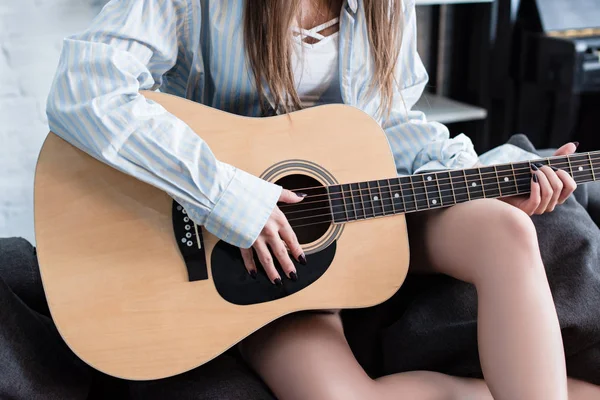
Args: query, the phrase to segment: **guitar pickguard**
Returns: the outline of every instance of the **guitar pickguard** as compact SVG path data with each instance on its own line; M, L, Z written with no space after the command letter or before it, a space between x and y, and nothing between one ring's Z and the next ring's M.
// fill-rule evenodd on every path
M293 260L297 271L298 278L295 282L287 278L275 259L275 265L282 279L282 286L276 286L271 282L262 268L258 268L258 273L255 280L249 275L244 265L239 249L220 240L211 253L211 269L213 281L218 292L224 300L237 305L246 305L262 303L283 298L299 291L312 284L324 274L333 261L336 249L335 241L319 252L307 255L307 265L302 265ZM255 256L255 265L261 264Z

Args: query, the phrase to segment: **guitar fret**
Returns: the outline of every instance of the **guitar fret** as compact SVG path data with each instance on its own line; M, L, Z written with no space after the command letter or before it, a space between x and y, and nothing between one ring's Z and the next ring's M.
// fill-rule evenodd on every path
M394 210L393 203L391 197L391 189L389 185L389 180L379 180L378 182L379 190L381 194L381 199L383 211L383 215L390 215L394 214Z
M517 180L516 179L517 185L517 189L518 193L523 194L530 193L531 189L531 183L532 175L531 162L522 162L514 165L517 171L524 171L516 174Z
M484 199L486 197L485 188L484 180L483 179L482 175L481 168L476 168L479 176L481 187L481 188L483 195Z
M353 202L355 213L356 219L365 219L364 206L360 192L359 183L351 183L350 185L351 195Z
M482 189L485 198L497 198L501 196L500 189L497 172L496 168L493 165L489 167L485 167L479 168L479 174L482 179Z
M500 165L496 166L496 172L498 177L499 191L502 196L509 196L517 194L518 190L516 178L514 171L512 165Z
M495 165L493 166L496 179L498 185L499 195L501 198L502 196L502 191L500 183L500 180L497 168L497 166Z
M519 194L519 192L518 181L515 173L514 164L512 163L510 163L511 171L512 169L512 174L514 179L516 191L517 194Z
M374 216L380 216L384 215L383 210L381 199L381 192L380 194L377 181L369 181L368 184L369 188L369 192L371 196L373 209L374 213Z
M342 187L344 197L342 198L344 199L347 218L349 221L357 219L356 214L356 212L352 198L351 185L349 184L343 184Z
M361 197L363 205L364 215L365 218L371 218L375 216L375 214L371 199L369 188L367 182L360 182L359 185L361 193Z
M592 177L593 181L596 181L594 169L590 153L587 153L587 156L589 160L591 173L592 173Z
M570 174L573 178L574 177L573 172L573 171L570 158L568 154L566 157L569 169Z
M400 178L399 177L400 185L402 189L401 195L403 200L405 212L412 212L417 210L416 196L413 185L412 180L410 176L405 176Z
M465 177L467 181L470 200L485 198L485 194L482 185L479 169L471 169L469 170L465 170Z
M457 203L457 201L451 176L451 173L448 171L437 172L436 175L438 179L436 180L441 201L441 206L447 206L452 205Z
M346 221L350 220L349 219L349 215L346 202L346 191L344 186L342 183L341 188L341 192L343 205Z
M340 185L334 185L327 188L328 192L333 222L336 223L344 222L348 219L344 217L344 206L342 198L341 189Z
M571 165L575 168L573 178L579 183L593 181L595 177L594 174L593 167L588 167L589 162L588 158L589 154L575 154L570 156Z
M428 208L436 208L441 206L441 200L439 192L439 188L437 186L437 176L434 174L427 174L423 176L423 180L428 203Z
M469 184L466 173L466 170L463 169L462 171L465 184L465 187L467 191L468 199L470 202L471 198L469 190Z
M422 210L428 208L428 201L423 181L421 176L417 176L415 175L410 177L412 184L414 193L416 210Z
M399 178L389 179L390 185L390 192L391 200L393 207L394 213L401 213L405 212L403 196L403 192Z
M387 181L390 198L390 201L392 205L392 211L395 215L397 213L394 201L393 195L392 184L390 179L387 180Z
M451 177L451 182L453 189L453 193L457 203L463 203L468 201L469 199L466 181L464 179L464 174L462 170L454 170L449 173Z

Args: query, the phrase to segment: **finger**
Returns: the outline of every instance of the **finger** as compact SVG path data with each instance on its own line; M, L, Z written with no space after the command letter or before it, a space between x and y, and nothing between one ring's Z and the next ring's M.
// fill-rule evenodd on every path
M303 200L307 195L304 193L295 193L291 191L284 189L283 189L279 198L280 203L281 202L288 203L297 203Z
M546 211L551 212L556 208L557 203L560 196L563 191L563 186L564 186L562 181L553 169L547 166L543 166L539 164L540 170L545 176L550 184L552 191L552 195L550 200L547 206Z
M257 268L255 264L252 248L248 248L250 249L240 249L244 264L248 272L254 280L257 276Z
M549 202L550 204L550 199L552 199L552 187L548 181L545 174L541 171L539 169L535 164L531 164L531 168L533 169L533 172L537 177L540 188L540 203L533 213L539 215L544 213L548 207Z
M557 150L554 154L554 156L559 156L571 154L575 152L579 144L578 142L572 142L564 145Z
M277 238L269 241L269 245L273 254L278 260L280 265L287 277L293 280L297 280L297 273L295 267L290 259L289 254L282 239L281 238Z
M563 189L558 199L558 204L563 204L570 195L574 192L577 187L577 184L573 178L565 171L561 169L557 169L556 172L557 176L560 178L563 185Z
M551 186L545 174L539 170L539 167L532 163L532 168L534 173L537 177L539 182L539 186L541 195L540 202L537 208L534 213L539 215L545 212L552 197L553 191Z
M274 284L281 286L281 278L274 265L273 258L266 243L261 240L257 240L254 245L258 258L270 281Z
M539 179L536 174L532 174L531 183L531 188L529 198L522 203L519 208L529 215L533 215L540 203L541 199L541 192L539 183Z
M281 237L287 246L290 252L297 261L302 265L306 265L306 258L303 250L299 243L295 233L287 221L286 220L286 224L281 228L279 232Z

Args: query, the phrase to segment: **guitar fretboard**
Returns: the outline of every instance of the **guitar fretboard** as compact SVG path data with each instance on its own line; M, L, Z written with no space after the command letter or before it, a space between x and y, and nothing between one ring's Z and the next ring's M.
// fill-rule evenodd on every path
M536 163L556 167L570 174L578 184L594 181L600 174L600 152L591 152L522 162L458 170L436 172L371 181L328 186L330 209L334 222L340 223L384 216L442 208L473 200L487 198L496 198L531 193L532 164Z

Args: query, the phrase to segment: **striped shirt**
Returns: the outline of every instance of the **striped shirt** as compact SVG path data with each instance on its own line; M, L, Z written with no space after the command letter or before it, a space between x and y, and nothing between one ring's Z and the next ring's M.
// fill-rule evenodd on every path
M106 5L87 30L66 38L47 104L50 130L89 154L115 168L163 190L184 206L191 218L220 239L243 248L250 247L261 231L275 206L281 192L280 187L218 160L204 141L183 122L160 106L139 94L140 90L160 90L229 112L249 116L261 116L260 102L246 59L243 34L243 0L113 0ZM416 24L414 0L404 1L405 24L397 75L398 87L392 112L384 119L377 117L381 99L377 93L368 93L369 79L373 74L364 9L360 0L346 0L341 10L339 32L339 83L343 102L361 109L376 118L385 132L400 175L432 170L471 167L478 161L469 137L462 134L450 139L446 126L427 121L423 113L411 109L422 93L429 78L416 50ZM508 161L508 151L496 151L497 161ZM510 159L523 158L524 154L512 147Z

